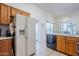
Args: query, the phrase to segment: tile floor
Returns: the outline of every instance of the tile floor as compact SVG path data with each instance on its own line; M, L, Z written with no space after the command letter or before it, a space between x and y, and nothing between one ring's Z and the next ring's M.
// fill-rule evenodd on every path
M43 42L43 44L38 42L36 42L36 55L34 56L66 56L66 55L56 51L48 48L46 46L45 47Z

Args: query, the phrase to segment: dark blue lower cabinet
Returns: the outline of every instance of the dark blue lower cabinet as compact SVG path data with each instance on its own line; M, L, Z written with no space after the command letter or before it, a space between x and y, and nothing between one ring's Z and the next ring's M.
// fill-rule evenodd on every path
M53 35L47 34L46 39L47 47L52 49L56 50L56 35Z

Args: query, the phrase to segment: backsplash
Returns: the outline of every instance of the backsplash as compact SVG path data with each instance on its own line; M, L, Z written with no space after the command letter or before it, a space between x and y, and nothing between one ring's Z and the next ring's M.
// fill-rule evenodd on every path
M1 32L1 36L6 36L6 30L9 30L9 26L7 25L0 25Z

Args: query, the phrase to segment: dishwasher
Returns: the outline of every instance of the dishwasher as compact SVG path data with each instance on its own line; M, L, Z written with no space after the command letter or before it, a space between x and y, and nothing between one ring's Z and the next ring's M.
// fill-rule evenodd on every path
M46 36L46 43L48 44L46 44L48 48L55 50L56 50L56 35L48 34Z

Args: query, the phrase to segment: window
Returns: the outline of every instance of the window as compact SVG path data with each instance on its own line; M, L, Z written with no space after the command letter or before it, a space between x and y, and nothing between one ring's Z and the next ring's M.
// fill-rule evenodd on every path
M48 22L49 23L46 23L47 30L47 34L53 34L53 24Z
M75 24L71 23L69 23L65 22L61 24L61 32L64 33L74 34L75 32Z

